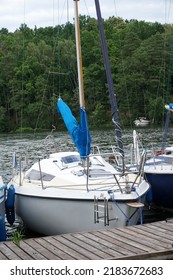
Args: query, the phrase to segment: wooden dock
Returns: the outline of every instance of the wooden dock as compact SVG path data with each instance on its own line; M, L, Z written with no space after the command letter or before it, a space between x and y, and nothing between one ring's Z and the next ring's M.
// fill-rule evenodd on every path
M0 260L77 260L90 260L109 259L111 260L116 259L120 260L135 259L173 259L173 219L168 219L168 220L145 224L122 228L107 229L100 231L65 234L61 235L32 238L21 240L18 246L13 241L0 242Z

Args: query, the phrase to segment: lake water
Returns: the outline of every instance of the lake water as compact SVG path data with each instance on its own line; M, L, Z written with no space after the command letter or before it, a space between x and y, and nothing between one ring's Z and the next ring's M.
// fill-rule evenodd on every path
M21 156L28 159L29 165L46 155L50 153L55 151L55 147L60 151L75 150L74 146L70 137L67 132L56 131L53 133L54 139L53 141L51 137L48 137L49 133L25 134L22 135L18 134L0 134L0 175L3 177L4 183L8 183L12 176L12 158L15 151L17 157ZM149 150L153 147L156 149L160 149L162 140L163 128L156 128L148 127L146 128L136 128L136 130L140 135L144 146ZM92 146L98 145L102 153L110 149L112 145L117 146L115 138L115 134L114 129L110 130L99 130L91 131L92 142ZM133 129L124 129L122 133L125 152L127 160L130 156L130 145L133 140L132 136L133 132ZM168 213L152 209L152 211L148 212L151 221L162 219L166 217L170 217L170 213ZM167 145L172 145L173 141L173 129L170 127L167 139Z

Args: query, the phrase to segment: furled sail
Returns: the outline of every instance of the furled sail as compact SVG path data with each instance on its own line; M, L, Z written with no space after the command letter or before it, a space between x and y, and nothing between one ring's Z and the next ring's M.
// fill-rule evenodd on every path
M85 157L90 154L90 149L91 139L88 124L87 114L84 108L80 108L80 123L79 125L76 119L73 115L70 108L69 107L61 98L59 98L57 104L57 109L60 113L63 119L69 133L81 157Z

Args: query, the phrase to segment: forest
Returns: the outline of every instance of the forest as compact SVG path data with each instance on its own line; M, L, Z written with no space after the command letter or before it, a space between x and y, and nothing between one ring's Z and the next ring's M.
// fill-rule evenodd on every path
M67 22L66 24L41 28L30 29L25 23L11 33L4 27L0 31L0 132L13 132L51 129L52 125L60 129L64 129L64 124L57 110L56 102L60 96L70 107L75 117L79 118L78 84L77 73L75 37L74 23ZM141 116L149 118L153 124L163 124L166 115L165 104L173 102L173 25L138 21L133 19L128 21L118 17L111 17L103 22L117 103L119 111L120 124L125 127L132 126L135 119ZM86 110L88 114L89 126L93 127L106 127L111 125L111 113L108 89L98 28L97 19L86 16L80 15L81 41Z

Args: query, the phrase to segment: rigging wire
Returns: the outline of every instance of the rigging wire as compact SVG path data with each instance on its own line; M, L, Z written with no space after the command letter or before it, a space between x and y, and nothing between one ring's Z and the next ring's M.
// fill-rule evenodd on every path
M130 125L132 129L132 124L131 113L130 113L131 111L129 99L129 95L128 91L127 80L125 72L125 63L123 58L122 47L122 41L119 33L118 39L119 37L119 42L121 47L120 49L121 63L123 75L124 86L126 99L127 101L127 105L128 117L128 119L130 115ZM116 0L112 1L114 2L114 13L116 18L118 19L118 15L116 3ZM123 95L124 97L124 94Z
M169 23L171 11L171 8L172 0L165 0L165 23Z
M165 87L163 90L165 91L163 92L164 96L163 97L166 104L170 102L171 82L172 63L171 60L172 62L173 41L173 37L170 41L170 49L167 49L167 38L170 34L165 32L164 45L164 50L165 54L164 61L164 81ZM165 25L169 23L170 19L171 9L172 0L165 0ZM170 114L167 113L165 124L166 127L166 125L169 126ZM168 55L168 61L170 62L168 68L166 62L166 58ZM166 72L167 68L168 69L167 74ZM163 112L163 116L165 115L164 112ZM162 110L165 111L165 108ZM172 38L172 33L171 36Z
M59 45L60 39L60 25L63 17L65 6L66 8L66 1L68 1L69 0L64 0L62 7L62 13L60 16L60 7L59 9L60 4L60 0L57 0L57 9L55 9L55 0L53 0L53 6L52 4L53 12L53 29L52 36L53 44L52 57L48 71L47 79L45 84L45 88L43 92L37 119L34 131L34 135L36 133L41 116L45 98L48 84L49 84L50 76L52 76L53 82L53 86L51 87L53 90L52 96L49 98L53 100L52 101L51 107L56 108L56 104L55 104L58 97L59 96L61 95L60 91L61 85L61 80L60 76L64 74L65 73L61 73L60 64L60 43ZM58 11L57 18L58 23L57 28L57 34L55 34L56 20L55 10L57 10ZM56 50L56 48L58 53L57 57L57 60L55 60ZM53 89L57 88L58 94L55 93ZM58 72L53 70L55 67L58 68ZM52 115L52 121L54 124L54 118Z
M41 118L44 102L48 85L48 83L50 79L51 70L54 66L55 62L54 61L55 54L54 56L55 50L55 48L56 42L54 38L55 38L54 30L55 24L55 12L54 14L55 6L55 0L52 0L52 11L53 9L52 16L52 26L53 24L52 36L53 44L52 57L48 71L47 78L45 84L44 90L43 91L41 100L39 108L38 114L35 125L33 137L34 135L34 138L37 131L38 125ZM55 80L53 75L53 87L52 85L53 90L52 99L54 103L54 95L55 97L54 88Z
M22 138L23 130L23 117L24 101L24 71L25 55L25 29L24 31L25 27L25 18L26 10L25 12L26 5L25 0L23 0L23 22L24 22L22 30L22 69L21 74L22 72L21 83L21 102L20 119L20 135Z
M162 95L162 97L165 103L169 103L170 93L170 80L171 72L170 74L171 69L170 64L168 68L167 66L168 66L166 61L168 56L169 56L169 61L171 61L170 58L169 51L172 56L172 45L173 41L170 43L171 49L169 50L168 51L167 41L167 37L169 34L165 32L164 31L163 53L162 60L162 64L159 77L159 81L160 83L158 84L157 97L159 96L159 92L161 83L161 77L163 80L162 84L164 85ZM169 23L170 17L172 0L165 0L165 26ZM163 105L162 110L162 115L164 118L165 114L165 109ZM156 109L155 107L153 118L155 117ZM164 121L163 119L162 125L164 126ZM163 68L163 72L162 70Z

